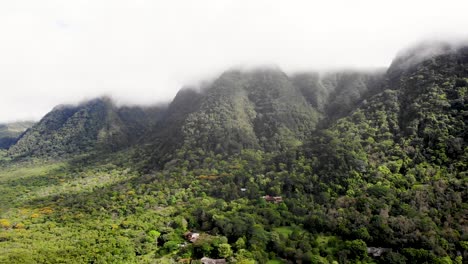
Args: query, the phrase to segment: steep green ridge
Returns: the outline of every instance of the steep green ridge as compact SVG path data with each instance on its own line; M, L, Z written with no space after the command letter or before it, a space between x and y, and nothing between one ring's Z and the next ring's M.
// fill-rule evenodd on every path
M259 148L269 151L285 149L299 145L314 128L319 116L292 84L287 76L279 70L266 69L251 72L231 71L225 73L216 80L211 87L204 91L204 99L199 110L189 116L183 129L185 148L190 149L201 148L206 151L211 150L219 153L224 152L238 152L242 149Z
M239 153L242 149L257 149L269 152L282 151L301 146L316 128L319 121L330 122L354 109L365 98L380 91L383 75L380 71L372 72L342 72L328 73L323 76L313 73L303 73L290 77L277 68L264 68L247 71L239 70L231 70L224 73L211 84L197 92L186 90L178 94L162 120L155 126L155 132L146 140L151 147L148 152L154 161L165 162L175 157L186 158L189 153L204 152L219 154Z
M169 105L166 111L162 114L161 118L149 131L147 135L142 138L142 140L145 144L137 158L145 160L150 156L151 163L148 167L162 166L164 162L168 160L172 155L175 149L179 148L183 142L182 138L183 134L182 128L186 121L189 115L199 108L201 101L201 95L193 89L185 88L178 92L173 101Z
M398 58L391 67L381 92L366 99L352 113L332 123L330 127L315 131L303 148L296 150L284 151L273 157L269 153L244 151L240 155L227 160L227 165L222 165L226 159L203 160L181 165L181 172L202 169L200 178L213 180L204 186L212 196L234 201L245 196L251 199L267 194L284 196L289 212L300 217L292 222L302 223L304 228L312 233L326 233L336 235L346 239L363 241L364 245L393 249L391 253L377 259L383 263L443 263L449 258L459 261L468 256L466 244L467 184L468 149L466 131L467 118L468 48L461 48L425 58L417 63L401 66ZM286 244L275 249L276 253L287 259L291 250ZM219 225L217 221L210 222L225 234L229 225L235 225L234 220ZM274 222L282 223L280 218L269 218ZM296 245L296 255L304 249ZM350 259L341 259L345 264Z
M392 160L398 163L395 173L406 173L419 164L424 162L440 166L446 166L447 172L460 173L466 169L466 156L467 138L466 125L467 121L466 94L468 75L466 67L468 56L467 48L463 48L451 53L433 57L406 69L399 73L398 82L391 80L387 81L384 92L372 97L349 116L339 120L329 128L318 133L326 137L313 137L309 147L320 145L320 140L324 141L328 137L332 137L327 145L322 145L331 151L336 151L341 148L329 143L337 143L349 145L357 144L346 150L347 154L353 153L354 157L348 157L340 162L351 168L366 171L368 166L383 166ZM388 72L392 72L394 68L399 67L397 59ZM353 161L366 162L357 166ZM322 166L327 163L325 159L320 162ZM338 169L334 165L330 170ZM337 142L331 139L339 139Z
M98 150L105 151L115 151L131 145L135 143L152 123L156 122L160 111L156 109L133 107L124 107L120 108L114 105L109 98L100 98L75 106L59 106L55 108L21 137L16 144L9 149L8 154L14 157L26 157L30 156L43 157L49 156L54 158L61 157L71 154L75 154Z
M356 106L366 98L383 90L385 70L375 70L366 72L348 71L324 73L302 73L296 74L291 77L294 84L302 92L309 103L315 108L326 116L325 120L329 123L339 118L347 115L350 111L354 110Z
M329 73L317 79L311 78L316 74L310 73L289 77L278 68L267 68L247 71L231 70L224 73L211 84L198 91L184 88L167 108L116 107L109 98L96 99L77 106L58 106L27 133L20 138L18 143L9 151L9 155L16 157L41 156L57 157L95 150L117 150L124 147L145 145L143 155L152 157L153 163L161 164L183 153L202 151L217 153L238 153L244 149L258 149L266 151L281 151L302 145L322 119L329 122L348 112L369 95L378 92L383 75L379 72L363 73L357 72Z
M14 122L10 123L0 124L0 149L8 149L11 145L15 144L20 135L28 129L34 125L34 122L28 121L17 121L19 122Z
M211 84L198 91L191 89L185 89L178 93L162 118L155 127L154 132L146 140L150 146L147 150L152 157L154 162L165 162L177 156L179 158L200 151L221 154L238 153L243 149L260 149L270 151L277 151L301 145L314 128L319 119L320 115L307 101L284 73L276 69L259 69L252 71L231 70L224 73Z
M348 117L339 120L329 128L318 133L306 148L305 156L318 178L311 181L301 179L292 185L297 186L302 182L313 185L312 192L327 210L325 228L345 237L349 236L364 239L366 243L377 246L430 249L438 255L453 254L458 250L463 251L458 241L466 239L466 214L468 149L466 132L467 112L468 49L463 48L443 54L434 56L405 68L398 65L401 61L397 59L388 71L392 73L395 68L403 69L387 83L385 91L373 97ZM432 264L431 253L408 250L404 252L409 261L419 262L425 259ZM317 223L317 217L311 214L311 223Z

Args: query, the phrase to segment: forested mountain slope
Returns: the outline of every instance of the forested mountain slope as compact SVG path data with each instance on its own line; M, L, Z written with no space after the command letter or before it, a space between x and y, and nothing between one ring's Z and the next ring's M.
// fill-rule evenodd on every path
M439 166L445 166L452 171L462 171L466 168L461 165L466 162L467 142L466 126L467 120L466 95L468 72L467 67L468 51L465 47L456 51L429 58L399 72L397 77L393 76L388 79L383 92L371 97L349 116L339 120L328 129L317 133L322 134L329 134L344 144L357 144L345 152L355 155L363 154L365 159L355 158L347 158L344 163L351 168L365 170L370 164L379 165L385 165L385 159L397 159L399 164L396 169L395 173L406 172L419 163L426 162ZM320 144L321 137L314 136L308 148L313 148ZM336 141L325 141L328 149L335 151L340 148L331 144ZM399 59L390 67L389 72L398 67ZM352 163L357 160L366 162L359 165Z
M244 149L257 149L269 152L282 151L301 146L311 135L321 120L328 123L355 108L358 103L381 90L383 75L381 71L369 72L340 72L328 73L321 76L315 73L303 73L290 77L277 68L261 68L253 70L233 70L227 71L209 85L197 91L188 89L181 91L176 97L163 118L155 127L155 132L144 139L150 146L148 153L154 160L166 162L177 153L186 157L187 153L204 152L212 152L216 154L239 153Z
M384 91L372 97L349 116L339 120L329 128L316 134L306 148L304 155L317 176L312 182L312 192L327 209L327 227L344 236L359 236L369 244L393 247L409 247L430 249L438 255L454 254L463 250L457 242L466 239L467 188L466 173L468 161L468 149L466 132L467 112L468 49L462 48L430 57L408 66L400 67L401 60L396 60L388 72L395 74L394 68L399 68L398 75L393 75L389 78ZM404 253L419 261L431 259L430 253L408 252ZM311 180L300 178L292 185L296 186Z
M386 76L380 92L361 101L357 108L345 117L334 122L327 128L314 131L303 147L280 152L273 156L267 152L256 152L244 151L239 155L228 159L228 165L223 165L224 160L214 156L210 162L201 159L180 165L187 171L203 169L200 177L205 178L208 174L216 180L204 185L211 195L227 200L235 200L246 196L252 199L265 194L279 195L285 198L289 213L299 216L294 222L300 221L310 233L331 233L347 239L357 239L370 246L394 250L380 259L381 263L438 263L443 260L437 256L467 257L466 240L468 187L467 182L468 149L466 131L467 113L468 48L457 48L429 55L415 62L408 63L402 58L395 59ZM233 220L222 223L212 222L213 226L227 232L229 224L234 225ZM288 259L287 245L277 246L275 253ZM295 252L300 252L302 248L297 247ZM281 221L280 217L270 221Z
M301 146L310 136L321 120L329 123L355 108L358 103L381 90L383 76L381 72L337 72L320 75L315 73L304 73L290 77L277 68L262 68L253 70L228 70L209 85L198 90L188 88L180 91L168 108L116 107L110 98L100 98L74 106L58 106L17 141L8 154L15 157L42 156L61 156L65 154L81 153L92 150L117 150L127 145L145 149L144 155L151 156L153 161L160 163L170 160L178 151L187 152L205 151L217 153L238 153L244 149L259 149L265 151L280 151Z
M55 108L21 137L16 144L9 149L8 153L14 157L26 157L30 156L41 157L60 157L64 155L83 153L96 150L110 151L114 151L133 144L143 135L146 129L156 122L159 116L160 110L156 109L135 107L120 107L115 106L111 99L103 97L89 101L76 106L68 105L59 106Z
M324 115L326 123L328 124L334 121L338 118L346 116L351 111L355 109L356 105L370 96L382 91L384 83L385 70L378 69L373 71L364 72L354 71L342 71L323 73L301 73L293 75L291 78L295 86L298 87L310 104Z
M35 124L31 121L17 121L19 122L14 122L2 124L0 124L0 149L8 149L11 145L15 144L20 135Z
M267 69L250 72L230 71L223 74L215 81L211 87L203 91L204 99L199 110L188 117L183 127L184 139L184 147L188 149L200 148L206 151L211 150L219 153L226 152L238 152L242 149L259 148L269 151L285 149L299 145L314 128L319 116L316 110L310 106L285 74L278 70Z
M468 48L457 48L434 54L406 54L409 58L418 57L417 61L408 62L408 59L396 58L381 83L364 98L348 109L350 113L330 124L328 128L311 131L302 147L285 149L281 151L241 151L236 155L227 157L215 156L203 151L180 160L179 166L174 159L167 168L178 173L193 173L203 179L213 179L204 185L209 194L227 201L247 197L254 199L265 194L280 195L287 198L286 204L292 214L305 216L298 219L309 232L337 234L343 238L363 240L367 245L382 248L392 248L394 252L381 259L382 263L431 263L439 261L437 257L465 253L467 203L468 197L466 176L468 153L466 132L467 112ZM226 228L231 222L220 224L211 221L212 226L228 232ZM284 257L288 255L286 248L277 248L276 253ZM324 106L321 113L327 113Z

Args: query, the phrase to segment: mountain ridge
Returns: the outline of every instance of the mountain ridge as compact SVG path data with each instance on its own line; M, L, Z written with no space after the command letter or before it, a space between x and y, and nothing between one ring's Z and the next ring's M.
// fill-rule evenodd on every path
M246 70L231 69L223 73L216 79L197 91L190 89L182 89L165 109L160 107L151 122L149 117L143 118L147 124L138 121L132 122L131 114L121 120L121 108L130 111L139 111L141 117L146 115L142 107L116 107L110 98L94 99L76 106L70 105L57 106L35 126L48 130L55 130L64 125L63 121L76 114L80 106L92 104L100 100L109 105L97 111L106 111L98 114L102 120L115 120L113 126L108 123L107 127L119 145L126 141L126 146L144 144L155 150L145 151L156 159L167 159L179 149L193 149L200 148L205 151L224 152L237 151L250 148L275 151L301 145L317 127L324 128L353 111L368 99L390 87L401 87L394 81L413 69L413 64L424 63L424 58L432 59L436 56L447 56L463 49L463 45L456 49L449 45L438 44L434 47L428 44L418 53L413 49L402 52L397 56L387 70L361 71L349 70L324 73L314 72L305 72L287 75L277 67L265 67ZM13 145L9 153L18 156L20 147ZM27 140L20 138L16 145L25 145ZM102 132L101 139L105 138L106 133ZM121 132L120 128L131 129ZM129 128L125 128L126 123L131 124ZM23 137L29 137L27 132ZM116 145L115 149L123 147ZM132 134L132 139L127 137Z
M152 118L158 119L158 109L132 107L117 107L110 98L105 97L95 99L76 105L61 105L56 107L35 125L18 139L18 142L7 151L12 157L18 157L32 155L41 156L54 155L56 158L62 156L99 149L116 151L136 142L138 137L142 134L144 129L153 123ZM147 115L146 110L150 112L154 111L153 115Z

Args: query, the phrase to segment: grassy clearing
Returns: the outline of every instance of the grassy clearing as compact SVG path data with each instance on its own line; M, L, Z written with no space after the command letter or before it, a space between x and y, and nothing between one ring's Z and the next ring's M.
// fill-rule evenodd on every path
M14 167L0 168L0 184L2 184L21 179L37 177L44 176L48 174L52 171L58 170L64 167L66 165L63 163L52 163L54 164L32 165L26 165L19 167Z
M285 237L289 237L290 233L291 235L295 229L294 227L290 226L282 226L284 227L279 227L272 229L276 232L285 236Z
M286 237L289 237L294 231L298 231L301 233L305 232L305 230L298 226L294 225L292 226L285 226L273 228L273 232L274 231Z
M336 237L335 236L331 236L319 235L316 240L320 247L321 246L326 246L329 242L332 239L336 239Z
M64 163L56 163L54 164L32 165L17 166L13 167L0 168L0 216L2 216L9 208L17 206L19 203L23 202L26 196L35 191L50 184L54 184L59 180L55 177L59 175L59 171L64 167Z
M51 164L45 164L27 165L23 167L16 167L0 168L0 217L5 217L10 216L8 212L10 208L21 208L34 206L34 201L43 201L49 197L56 196L71 195L81 193L89 192L99 187L103 187L118 183L125 180L128 180L135 176L126 170L120 170L99 166L88 168L71 169L67 163L55 163Z

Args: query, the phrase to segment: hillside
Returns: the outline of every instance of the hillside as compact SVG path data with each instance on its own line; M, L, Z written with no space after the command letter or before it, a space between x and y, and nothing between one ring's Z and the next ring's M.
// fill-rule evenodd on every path
M0 155L0 263L167 263L197 261L204 257L223 258L232 263L453 263L462 264L468 259L468 180L467 108L468 94L468 47L436 44L420 46L401 52L386 71L359 72L351 71L322 73L306 72L288 75L276 68L261 68L253 70L228 70L204 87L182 89L167 108L118 107L109 99L101 98L78 105L57 107L24 134L8 153L15 161ZM186 239L189 232L197 233L197 239Z
M466 172L468 161L468 149L466 133L467 113L466 102L468 50L463 48L455 51L437 55L405 68L390 80L382 93L372 97L348 117L340 120L329 128L319 132L306 149L305 155L310 161L306 163L313 167L318 176L313 193L327 193L327 199L322 201L325 207L339 211L327 211L327 227L344 236L361 236L369 244L391 247L421 247L443 255L452 250L464 251L453 241L466 239L466 203L467 191ZM430 263L430 254L423 256L407 250L407 260L426 258ZM397 58L388 71L394 73L394 68L401 68ZM330 206L329 199L336 196L336 203ZM365 233L357 234L354 230Z
M0 149L8 149L11 145L15 144L17 140L20 136L21 134L34 125L34 122L28 121L21 121L17 122L14 122L10 123L0 124Z
M209 85L198 91L187 89L180 92L175 98L162 119L156 125L153 133L144 139L150 147L147 153L152 157L153 162L159 163L168 161L175 157L187 157L190 153L209 152L216 154L226 154L239 153L245 149L256 149L268 152L283 151L301 146L310 136L320 122L329 123L353 109L367 97L380 91L383 78L382 72L336 72L320 75L316 73L302 73L290 77L277 68L261 68L247 71L239 70L226 71Z
M351 111L355 109L357 105L367 98L382 91L384 85L385 71L378 68L378 70L364 72L354 71L345 71L322 73L300 73L296 74L291 77L293 83L301 92L310 104L324 115L326 123L331 123L337 119L346 116Z
M161 111L157 108L123 107L118 107L108 98L100 98L80 104L76 106L68 105L57 106L29 130L19 138L18 142L9 149L8 154L14 157L50 157L54 158L63 157L72 154L86 153L92 151L115 151L133 145L158 118Z

